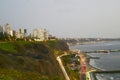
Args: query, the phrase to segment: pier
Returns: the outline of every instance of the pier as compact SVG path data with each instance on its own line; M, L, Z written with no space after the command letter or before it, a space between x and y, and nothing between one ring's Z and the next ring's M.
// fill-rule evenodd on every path
M82 51L85 53L105 53L116 52L120 52L120 50L115 50L110 49L106 50L99 50L87 51Z

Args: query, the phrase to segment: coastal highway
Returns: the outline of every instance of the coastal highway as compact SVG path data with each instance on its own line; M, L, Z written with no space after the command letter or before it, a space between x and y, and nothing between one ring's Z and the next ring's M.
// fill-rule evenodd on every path
M81 50L73 50L73 52L77 53L77 55L80 59L81 68L80 69L80 80L86 80L86 75L85 77L86 73L86 68L87 66L86 59L85 55L81 52L79 51Z
M80 55L78 55L80 58L81 67L80 72L81 72L80 76L80 80L85 80L86 70L87 65L86 64L86 60L83 54L79 52L78 54Z

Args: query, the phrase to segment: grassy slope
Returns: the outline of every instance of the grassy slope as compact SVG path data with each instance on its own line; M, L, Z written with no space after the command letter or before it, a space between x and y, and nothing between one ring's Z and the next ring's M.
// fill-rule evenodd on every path
M10 42L0 43L0 80L63 80L62 74L54 55L53 52L55 49L58 50L60 49L61 50L63 49L63 45L61 49L60 47L61 42L57 41L39 42L41 43L19 41L20 42ZM68 49L65 45L66 50Z
M7 42L3 43L0 43L0 49L7 51L13 52L17 52L17 50L15 50L15 47L13 42Z

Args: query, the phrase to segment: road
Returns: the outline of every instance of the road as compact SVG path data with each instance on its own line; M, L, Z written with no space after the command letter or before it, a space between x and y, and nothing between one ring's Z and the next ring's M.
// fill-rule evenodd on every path
M81 72L80 76L80 80L85 80L86 70L86 65L87 67L86 62L86 61L85 57L81 54L79 55L80 57L81 64L81 68L80 72Z
M75 51L78 55L80 59L81 66L80 73L80 80L86 80L86 75L85 77L86 73L86 68L87 66L86 62L86 58L82 52L79 51L81 50L74 50L74 53Z

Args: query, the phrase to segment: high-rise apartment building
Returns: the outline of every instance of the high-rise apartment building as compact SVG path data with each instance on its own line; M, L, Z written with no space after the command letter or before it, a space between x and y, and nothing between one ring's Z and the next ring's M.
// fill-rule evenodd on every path
M22 39L24 37L27 36L27 29L25 29L21 28L20 30L19 28L19 34Z
M49 34L47 30L45 28L44 30L44 39L47 40L48 40L49 36Z
M24 29L24 35L27 36L27 29Z
M33 38L37 41L41 41L48 40L48 31L45 29L35 29L33 32Z
M7 23L6 25L5 23L5 33L8 35L13 36L13 33L11 29L11 25Z

